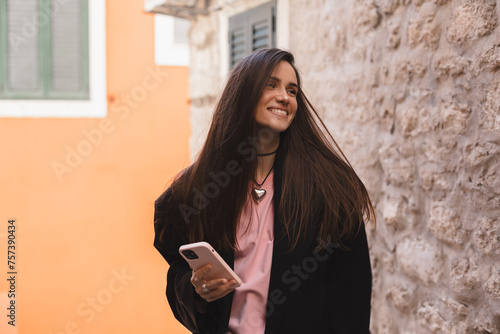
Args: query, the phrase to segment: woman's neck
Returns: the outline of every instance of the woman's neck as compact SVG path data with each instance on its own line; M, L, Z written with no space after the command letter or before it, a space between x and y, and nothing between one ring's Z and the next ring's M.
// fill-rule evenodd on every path
M275 154L272 155L259 157L258 158L258 163L256 172L255 179L257 182L261 182L269 173L274 164L275 158Z
M259 182L264 179L269 172L272 167L273 167L276 155L276 152L279 146L279 135L276 139L271 142L264 142L266 143L259 142L259 147L257 159L258 159L257 168L255 178Z

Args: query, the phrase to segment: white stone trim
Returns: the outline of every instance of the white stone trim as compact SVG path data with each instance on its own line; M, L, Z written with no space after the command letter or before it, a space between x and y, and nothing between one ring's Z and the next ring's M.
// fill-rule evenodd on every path
M276 11L276 43L277 47L283 49L289 50L290 46L289 39L290 36L289 31L289 12L290 0L277 0Z
M228 13L224 11L218 12L219 30L220 66L220 72L221 78L225 78L229 71L229 39L228 27L229 17Z
M98 0L89 0L89 72L90 100L0 100L0 117L7 117L20 118L24 117L45 118L101 118L106 117L107 113L106 53L106 1Z
M154 10L156 7L160 6L165 3L165 0L145 0L144 3L144 8L146 12L150 12Z

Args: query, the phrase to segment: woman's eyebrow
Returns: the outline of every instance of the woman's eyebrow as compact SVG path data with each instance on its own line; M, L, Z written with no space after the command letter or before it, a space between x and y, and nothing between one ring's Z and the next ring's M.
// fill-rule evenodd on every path
M273 76L270 76L270 80L280 83L282 81L278 78ZM298 88L298 85L296 83L292 82L291 82L287 85L293 86Z

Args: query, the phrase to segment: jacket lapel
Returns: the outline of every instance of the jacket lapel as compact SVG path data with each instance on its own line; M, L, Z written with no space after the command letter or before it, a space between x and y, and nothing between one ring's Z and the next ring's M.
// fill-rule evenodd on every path
M289 304L288 301L290 291L287 291L283 281L283 273L293 265L293 257L288 251L290 245L288 238L285 234L284 226L279 216L279 209L282 190L282 175L283 167L282 150L279 150L276 157L274 181L274 240L272 262L268 295L268 299L266 309L266 328L265 333L268 334L276 333Z

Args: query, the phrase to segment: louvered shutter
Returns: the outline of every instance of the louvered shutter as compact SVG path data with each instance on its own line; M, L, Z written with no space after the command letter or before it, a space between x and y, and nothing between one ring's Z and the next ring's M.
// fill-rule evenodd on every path
M246 28L245 21L246 13L243 13L229 19L229 33L230 63L230 68L234 67L245 55L251 52L249 48L250 44L248 40L248 34Z
M88 0L0 0L0 25L0 98L35 99L89 99L88 23Z
M67 1L64 5L61 5L57 15L53 15L52 24L51 48L52 78L51 83L53 92L70 92L81 91L83 88L83 58L82 28L85 27L82 23L82 2L77 0Z
M269 2L229 18L229 62L230 68L234 67L242 58L254 51L259 49L275 47L275 7L274 2Z
M40 88L40 75L39 32L35 25L29 20L37 15L39 6L39 0L30 0L18 1L12 0L7 2L7 8L6 12L7 16L7 49L2 52L7 52L7 66L8 64L6 83L9 89L19 91L38 91Z

